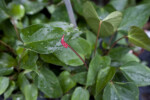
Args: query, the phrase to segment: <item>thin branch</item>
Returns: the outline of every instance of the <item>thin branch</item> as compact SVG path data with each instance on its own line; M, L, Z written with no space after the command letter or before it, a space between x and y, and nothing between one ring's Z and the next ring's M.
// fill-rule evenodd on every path
M114 42L109 50L106 55L108 55L110 51L117 43L119 41L125 38L127 38L127 36L124 36L120 38Z
M95 44L94 54L95 56L96 52L97 44L100 32L102 21L100 21L99 24L97 35L96 43Z
M6 47L16 56L15 50L10 46L4 42L0 40L0 44L4 45Z
M18 40L20 40L22 43L21 37L20 39L20 35L16 26L15 21L12 17L11 21L14 28L15 29Z

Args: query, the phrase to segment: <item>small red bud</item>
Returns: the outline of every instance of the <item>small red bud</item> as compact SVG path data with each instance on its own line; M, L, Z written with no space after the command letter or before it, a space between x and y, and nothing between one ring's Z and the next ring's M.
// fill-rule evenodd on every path
M62 47L68 48L68 44L64 41L64 34L61 39L61 44L64 46Z

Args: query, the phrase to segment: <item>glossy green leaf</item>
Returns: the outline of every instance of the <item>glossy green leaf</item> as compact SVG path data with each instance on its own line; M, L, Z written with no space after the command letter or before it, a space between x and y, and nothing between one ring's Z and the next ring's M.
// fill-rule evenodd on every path
M104 68L100 70L97 76L96 85L96 89L95 87L96 91L97 92L95 92L97 96L107 84L110 80L111 81L114 76L116 72L116 68L107 66L107 67Z
M72 79L76 82L83 85L86 85L87 72L79 72L81 73L76 73L76 74L72 76Z
M114 31L116 31L118 26L119 26L121 21L122 21L122 13L118 11L115 11L111 13L105 18L102 20L108 22L112 24L114 28ZM103 32L103 34L104 34L104 33Z
M17 64L15 59L13 57L6 53L0 53L0 75L8 75L12 73L14 68L16 65Z
M77 87L73 93L71 99L72 100L89 100L89 98L90 96L88 91L80 87Z
M16 85L14 81L12 81L12 83L11 81L7 91L4 93L4 99L5 99L9 98L12 93L16 87Z
M22 92L23 93L24 93L24 89L26 85L29 85L29 82L24 73L20 73L18 77L17 84L18 82L19 87Z
M9 78L5 77L0 77L0 95L4 93L8 87L9 85Z
M108 3L110 4L117 10L121 11L121 10L125 9L126 5L127 7L128 1L129 0L112 0Z
M98 30L99 24L101 20L100 20L98 15L92 4L90 2L86 2L84 5L83 10L83 14L88 24L95 33L96 35ZM100 35L101 37L105 37L108 36L112 34L114 29L112 25L109 23L105 21L103 21L101 27Z
M143 30L137 27L133 26L133 28L132 26L128 33L129 42L130 42L136 45L137 46L141 47L149 51L150 51L150 39Z
M83 64L83 63L75 53L69 48L63 48L55 52L54 53L54 54L59 60L67 65L74 66L84 65ZM83 58L84 60L86 56L89 57L91 53L91 49L90 45L85 39L81 38L78 38L71 40L67 43Z
M30 26L21 30L21 37L24 43L24 47L31 50L42 54L46 54L53 53L53 52L62 48L63 48L60 41L62 36L64 35L62 34L65 34L65 38L66 42L71 39L77 37L78 37L78 36L81 32L77 29L75 29L70 25L64 22L52 22L54 23L46 24L39 24Z
M133 26L137 26L141 28L142 28L147 21L149 17L150 13L150 8L149 10L150 4L142 4L144 5L140 5L133 7L127 8L123 13L123 19L118 29L120 31L122 31L127 32L130 27Z
M116 82L114 83L110 82L106 87L104 90L103 99L104 100L115 100L113 99L118 100L139 100L139 91L137 87L132 83L122 83Z
M28 100L37 100L38 95L38 91L36 86L33 84L29 84L25 86L24 91L25 99Z
M20 64L20 67L24 69L29 69L35 71L37 71L37 67L36 62L38 58L38 56L35 52L29 51L22 57L22 60Z
M38 88L47 96L51 98L57 98L61 96L62 95L62 91L59 81L53 72L46 68L47 67L43 67L40 69L39 76L38 74L35 78L35 83Z
M96 79L96 77L99 71L100 70L105 67L109 66L111 62L110 56L109 58L108 56L100 57L99 55L95 55L95 57L91 60L88 71L87 77L87 81L86 85L89 86L94 84Z
M59 77L59 81L63 91L63 93L66 93L67 92L76 85L76 83L71 77L70 73L68 71L64 71L60 73Z
M64 66L65 64L58 59L54 54L50 54L46 55L47 54L41 54L40 56L43 61L47 63L50 63L56 65Z
M126 63L126 64L121 66L120 69L124 75L128 80L133 82L137 85L139 86L143 86L150 85L150 69L146 66L137 62L130 62Z

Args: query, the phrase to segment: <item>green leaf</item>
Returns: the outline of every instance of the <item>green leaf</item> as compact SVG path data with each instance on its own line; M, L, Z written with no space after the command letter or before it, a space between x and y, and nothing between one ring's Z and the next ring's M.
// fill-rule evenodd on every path
M16 87L16 85L14 81L10 82L10 85L8 89L4 94L4 99L5 99L9 98L12 93Z
M104 68L99 71L96 82L96 95L98 95L107 84L110 80L111 81L114 76L116 72L116 68L115 68L108 66Z
M16 65L17 64L15 59L13 57L6 53L0 53L0 75L8 75L12 73L14 68Z
M28 100L37 100L38 95L38 91L36 86L33 84L29 84L25 86L24 91L25 99Z
M44 62L54 64L54 65L65 66L65 64L58 59L54 54L50 54L46 55L47 54L41 54L40 56L41 58Z
M39 12L39 11L43 9L46 4L41 2L36 1L32 1L28 0L24 1L23 0L20 2L24 5L26 13L30 15L34 15L34 14Z
M46 54L53 53L53 52L62 48L64 47L62 46L60 40L61 42L61 36L62 38L63 34L65 34L65 38L66 42L71 39L75 38L76 36L77 38L80 33L81 33L78 29L74 29L73 27L68 24L64 22L52 22L54 23L46 24L39 24L30 26L21 30L21 37L24 43L24 47L33 51L37 52L41 54Z
M128 33L129 42L130 42L136 45L137 46L141 47L149 51L150 51L150 39L143 30L137 27L133 26L133 28L132 26Z
M24 96L21 94L14 94L16 95L12 95L12 99L15 100L24 100Z
M87 0L72 0L72 3L75 11L82 16L83 14L83 6L84 2L89 1Z
M63 48L55 52L54 53L54 54L59 60L67 65L74 66L78 66L83 64L83 63L79 57L69 48ZM84 60L86 56L89 57L91 53L91 49L90 45L85 39L81 38L77 38L72 40L71 39L68 43L78 54L79 52L80 57L81 56Z
M124 10L128 3L128 0L112 0L108 3L110 4L117 10L119 11Z
M117 61L121 60L117 58L121 58L125 56L123 55L126 55L128 53L129 49L124 47L117 47L115 48L114 48L110 51L109 56L110 56L112 60Z
M29 51L22 57L22 59L20 65L21 68L25 69L29 69L35 71L37 71L37 67L36 62L38 60L38 56L35 52Z
M88 91L80 87L77 87L73 93L71 99L72 100L89 100L89 98L90 96Z
M60 84L58 79L54 73L45 67L43 67L40 69L39 76L38 74L35 78L35 83L38 88L47 96L51 98L57 98L61 96L62 94L62 92Z
M65 4L57 6L56 7L53 13L51 13L52 17L51 15L51 21L62 21L69 22L69 17L66 9Z
M143 86L150 85L150 69L146 66L142 64L135 62L130 62L120 67L120 69L124 75L128 80L133 82L137 85L139 86Z
M122 21L122 13L118 11L115 11L111 13L105 18L102 20L108 22L112 24L114 28L114 31L116 31L118 26L119 26L121 21ZM104 34L104 33L103 32L103 34Z
M101 20L100 20L98 15L92 4L90 2L86 2L83 6L83 14L88 24L95 33L96 35L99 27L99 24ZM114 29L111 23L104 21L103 20L101 27L100 35L101 37L105 37L113 34L113 31Z
M5 11L0 8L0 15L1 13L0 19L0 23L10 17L5 13Z
M69 94L64 95L61 99L62 100L70 100L71 99L71 95Z
M18 82L19 87L22 92L23 93L24 93L24 89L26 85L29 85L29 81L28 80L24 74L25 73L20 73L18 77L17 84Z
M0 77L0 95L4 93L8 87L9 85L9 78L5 77Z
M104 90L103 99L104 100L115 100L113 99L118 100L139 100L139 91L137 87L132 83L122 83L116 82L114 83L110 82L106 87Z
M76 83L71 77L70 73L68 71L64 71L60 73L59 77L59 81L62 88L63 92L64 93L68 92L71 88L75 87Z
M101 57L99 55L95 55L95 56L91 61L90 63L88 72L87 77L87 81L86 85L89 86L94 84L96 79L97 73L98 75L99 70L110 65L111 61L110 57L107 56Z
M130 27L133 26L137 26L141 28L142 28L147 21L150 15L150 8L149 10L150 4L142 4L144 5L140 5L133 7L127 8L123 13L123 19L118 29L120 31L122 31L127 32ZM131 15L133 16L130 16Z
M86 85L87 72L79 72L81 73L76 73L76 74L72 76L72 79L76 82L82 85Z

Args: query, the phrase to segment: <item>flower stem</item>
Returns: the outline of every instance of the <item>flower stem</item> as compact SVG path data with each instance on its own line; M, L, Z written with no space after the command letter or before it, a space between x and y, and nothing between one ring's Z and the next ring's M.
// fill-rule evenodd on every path
M106 55L108 55L110 51L117 43L119 41L125 38L127 38L127 36L124 36L120 38L114 42L109 50Z
M13 18L11 19L12 25L13 25L16 32L16 34L19 41L20 39L21 43L22 41L20 37L20 35L16 26L15 21Z
M84 64L87 70L88 70L88 67L86 63L78 53L69 45L67 46L79 57Z
M97 35L96 43L95 44L94 54L95 56L96 52L97 44L100 32L100 28L101 28L102 21L100 21L99 24Z

